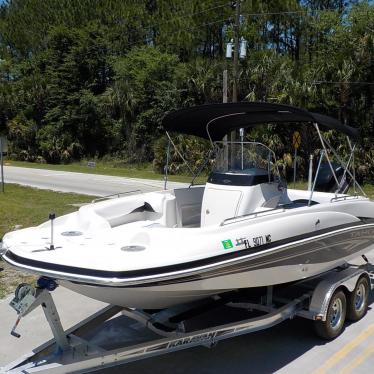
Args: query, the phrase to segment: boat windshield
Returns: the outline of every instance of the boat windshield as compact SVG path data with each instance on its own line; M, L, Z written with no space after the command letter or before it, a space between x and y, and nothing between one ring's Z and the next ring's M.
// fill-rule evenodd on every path
M268 175L270 180L272 175L276 174L279 175L278 170L274 170L276 167L276 161L274 152L262 143L254 142L221 142L215 142L216 156L213 172L216 173L250 175L259 174L259 173Z

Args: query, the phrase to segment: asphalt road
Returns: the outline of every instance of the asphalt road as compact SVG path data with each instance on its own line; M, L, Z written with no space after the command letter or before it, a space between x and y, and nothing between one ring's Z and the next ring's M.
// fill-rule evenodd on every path
M83 173L56 171L40 169L5 166L4 171L5 183L12 183L39 188L63 192L72 192L86 195L97 196L105 196L121 192L126 192L136 190L144 192L159 190L164 188L164 181L120 177ZM188 186L187 184L175 182L168 182L168 188L174 188Z

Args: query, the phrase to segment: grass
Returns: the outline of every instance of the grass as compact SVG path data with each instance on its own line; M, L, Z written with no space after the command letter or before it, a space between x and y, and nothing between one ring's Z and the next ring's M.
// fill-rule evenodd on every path
M155 172L150 163L138 165L122 165L118 166L113 162L96 161L95 167L87 167L87 161L76 162L69 164L46 164L8 160L5 165L22 167L44 169L60 171L64 171L85 173L100 174L105 175L126 177L146 179L162 180L164 179L164 175ZM193 176L187 175L169 175L168 178L170 181L181 182L191 182ZM195 183L205 183L207 178L204 175L196 179Z
M374 185L366 183L362 187L364 191L370 199L374 200ZM349 192L352 193L352 191Z
M46 190L41 190L34 188L21 186L13 184L5 184L5 194L0 194L0 210L1 214L0 227L0 237L1 239L5 232L9 231L17 225L27 227L36 225L48 220L48 216L50 212L54 212L57 216L77 210L72 204L86 203L91 201L93 197L69 193L63 193Z
M12 230L16 227L27 227L37 225L47 220L49 212L54 212L57 216L75 211L77 207L73 205L91 201L92 197L68 193L62 193L37 189L29 187L23 187L18 185L6 184L4 194L0 193L0 239L7 232ZM17 285L21 282L34 282L34 277L16 270L0 260L0 268L4 268L0 273L0 298L4 297L14 290Z

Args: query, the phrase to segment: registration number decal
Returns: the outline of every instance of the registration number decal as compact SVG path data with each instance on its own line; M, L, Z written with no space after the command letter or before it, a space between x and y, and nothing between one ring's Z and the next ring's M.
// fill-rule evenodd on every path
M244 237L236 239L236 246L243 246L243 244L246 249L248 248L261 246L265 244L267 244L271 242L271 234L265 234L267 235L262 235L250 238L246 237Z

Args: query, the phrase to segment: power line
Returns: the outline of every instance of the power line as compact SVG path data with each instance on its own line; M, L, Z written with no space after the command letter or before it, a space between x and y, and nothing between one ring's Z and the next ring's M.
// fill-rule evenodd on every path
M206 23L201 24L196 26L197 27L189 28L183 28L182 31L186 31L189 32L193 31L198 30L207 26L210 26L219 23L227 22L230 21L230 18L225 18ZM143 39L142 41L138 41L126 44L128 45L126 46L131 46L144 43L145 42ZM152 29L153 28L149 29L152 30Z
M166 21L159 23L154 24L153 26L149 26L144 29L146 33L154 30L155 27L159 27L169 23L174 22L176 18L177 19L185 17L193 17L197 15L203 14L210 11L228 6L231 6L231 3L226 2L223 4L219 5L209 8L207 8L201 11L193 13L188 12L180 13L174 13L174 15L177 14L177 16L171 16L171 18ZM211 25L228 20L227 18L224 19L206 23L193 28L187 29L184 30L191 31L207 26ZM128 44L128 46L130 46L141 43L142 42L133 42Z
M185 29L186 30L191 31L196 30L202 28L206 26L214 25L214 24L226 22L231 21L231 19L229 18L226 18L218 20L215 21L202 24L199 25L193 28Z
M208 8L199 12L193 13L192 14L186 13L180 15L180 16L172 18L164 22L156 24L145 29L146 32L151 31L156 27L159 27L169 23L175 21L175 18L181 18L185 16L193 17L193 16L205 13L211 10L226 7L232 4L226 3L214 7ZM251 13L241 12L241 15L252 16L254 17L259 16L280 15L299 14L307 14L309 10L300 10L296 11L269 12ZM184 31L192 31L200 29L204 27L213 25L222 22L227 22L232 21L230 16L228 19L227 17L222 19L210 22L204 23L195 27L191 28L185 28ZM316 11L319 12L330 12L337 11L337 9L330 8ZM143 42L137 42L129 43L128 46L136 45Z
M251 13L249 13L241 12L241 15L255 16L272 15L294 14L306 13L309 11L305 10L301 10L299 11L295 11L273 12ZM204 13L205 13L211 10L224 7L229 5L231 4L224 4L219 6L207 9L203 11L191 14L189 14L190 17ZM213 22L206 23L196 27L196 29L204 26L220 22L221 21L226 21L230 20L230 18L227 18ZM157 24L154 26L149 28L149 29L153 29L153 27L158 27L168 23L173 22L175 18L173 19L170 19L167 21ZM326 9L321 11L332 11L333 9L329 10ZM178 17L176 17L176 18L180 18L184 16L182 15ZM188 15L188 13L185 14Z
M174 13L174 15L170 15L170 19L161 23L156 24L155 26L159 26L158 27L175 21L175 19L177 19L187 17L194 17L194 16L203 14L210 11L232 5L226 2L225 4L222 4L214 7L208 8L198 12L192 13L188 12L180 13ZM149 28L149 29L153 29L154 26L150 27ZM175 14L177 14L176 18L175 15Z
M301 11L293 11L275 12L270 12L252 13L248 13L244 12L240 13L243 15L252 16L257 16L274 15L292 14L296 14L305 13L308 11L304 10L299 10Z
M254 16L280 15L295 14L303 14L303 13L307 14L309 10L301 10L297 11L289 11L275 12L271 12L251 13L241 12L241 15ZM175 18L180 18L186 15L191 17L197 15L202 14L214 9L221 8L232 4L226 4L206 9L200 12L189 14L188 13ZM224 19L206 23L198 26L191 29L185 29L191 31L223 21L230 21L230 18L224 18ZM148 30L152 30L154 27L158 27L163 25L174 21L174 19L170 19L162 23L160 23L148 28ZM330 12L337 11L337 9L330 8L316 11L319 12Z
M191 17L205 13L210 11L213 10L221 8L228 6L231 6L231 4L226 2L226 3L213 7L205 9L201 11L193 13L187 12L181 13L183 14L177 13L175 14L180 14L178 17L178 18L187 16ZM170 22L171 20L167 21Z
M322 13L323 12L336 12L340 10L332 8L326 8L328 9L314 10L307 10L291 11L273 12L269 12L251 13L241 12L241 15L253 16L255 17L260 16L279 15L298 14L308 14L309 11L314 12Z
M323 84L328 84L339 85L344 84L361 85L374 85L374 82L355 81L315 81L311 83L314 84L318 84L316 85Z

